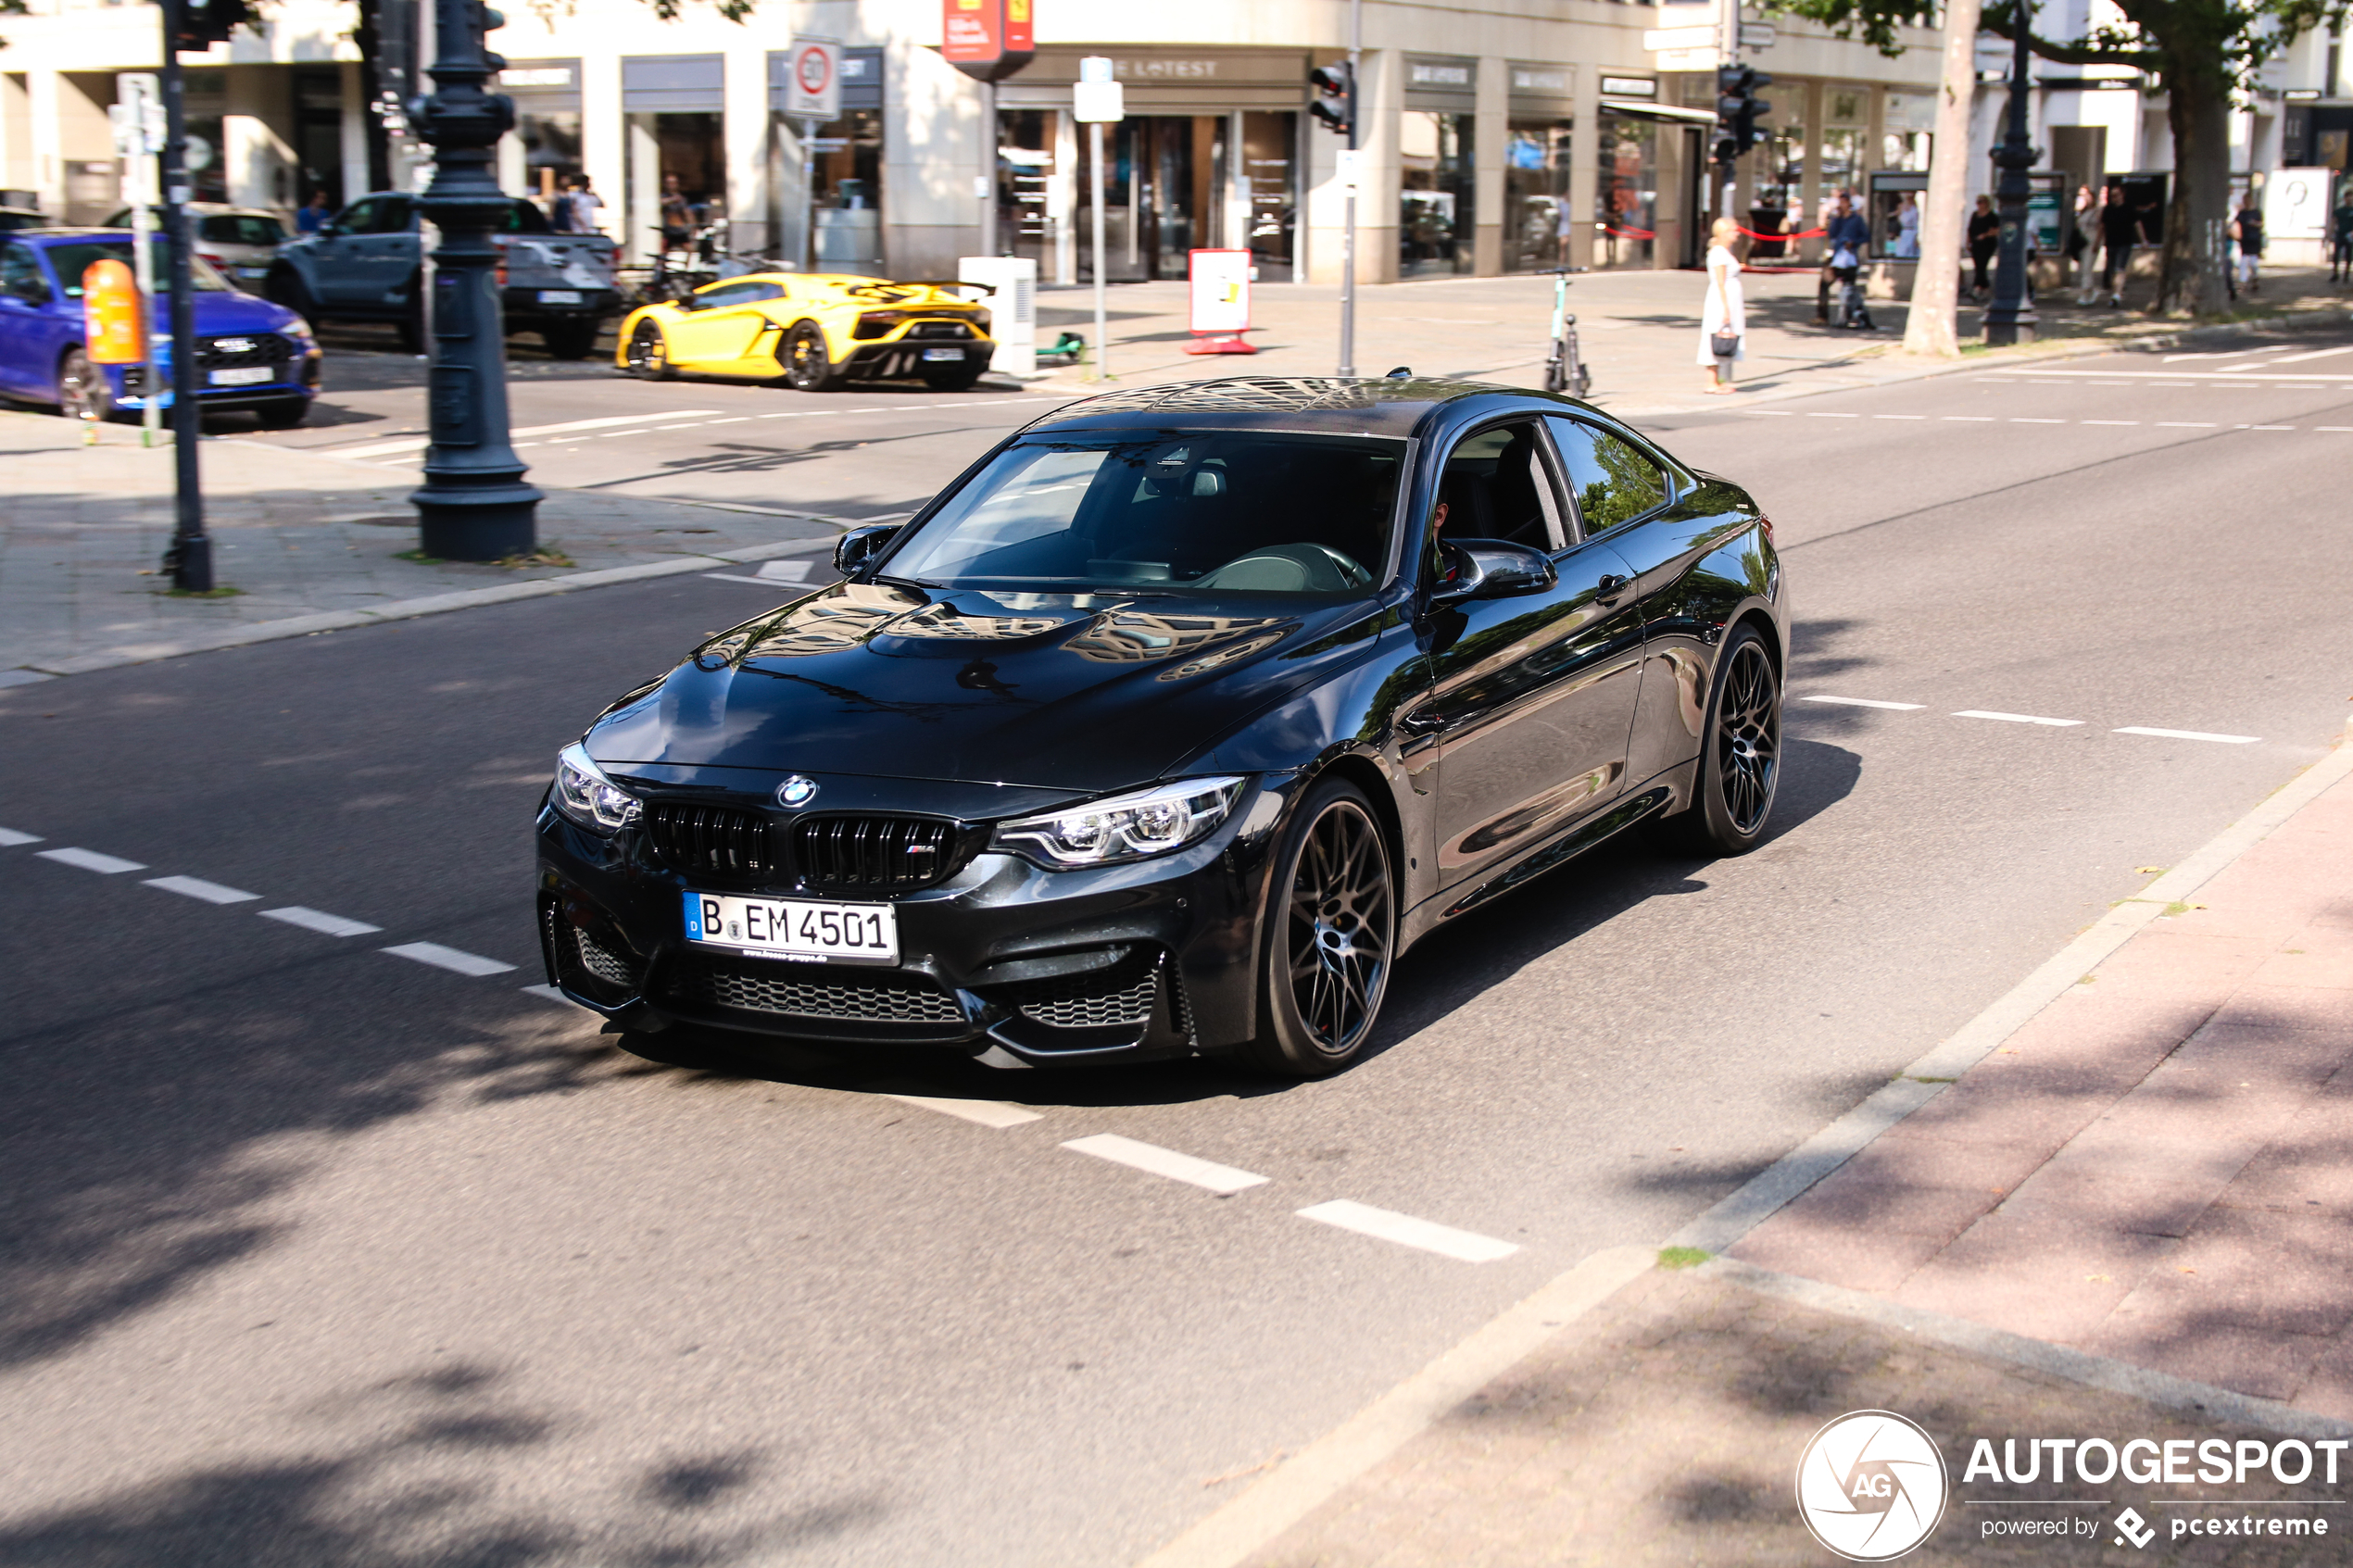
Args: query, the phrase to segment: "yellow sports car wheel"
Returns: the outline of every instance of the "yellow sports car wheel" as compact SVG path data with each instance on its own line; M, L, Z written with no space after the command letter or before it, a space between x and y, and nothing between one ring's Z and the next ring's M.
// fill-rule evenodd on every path
M632 374L646 380L673 380L675 373L671 367L667 343L660 326L652 321L640 321L634 330L627 347L627 366Z
M814 322L804 320L791 329L779 357L788 383L796 389L812 392L837 391L845 378L833 367L824 332Z

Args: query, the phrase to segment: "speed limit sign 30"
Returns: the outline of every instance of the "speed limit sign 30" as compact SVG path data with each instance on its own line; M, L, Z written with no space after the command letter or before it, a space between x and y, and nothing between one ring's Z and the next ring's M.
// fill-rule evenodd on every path
M833 40L796 39L790 51L786 112L792 116L818 121L829 121L839 117L840 91L840 45Z

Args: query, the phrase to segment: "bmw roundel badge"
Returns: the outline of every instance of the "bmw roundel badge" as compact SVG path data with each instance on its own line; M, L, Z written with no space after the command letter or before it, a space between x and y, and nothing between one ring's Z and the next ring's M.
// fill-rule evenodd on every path
M787 808L800 808L810 803L818 792L818 784L804 776L794 774L781 783L774 793L779 804Z

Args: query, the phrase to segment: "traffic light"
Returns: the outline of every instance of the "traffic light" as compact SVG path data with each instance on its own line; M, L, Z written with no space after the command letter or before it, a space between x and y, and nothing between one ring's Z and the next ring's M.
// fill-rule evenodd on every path
M1718 69L1718 98L1717 107L1721 131L1715 151L1718 160L1728 162L1755 146L1764 136L1757 121L1771 113L1771 104L1755 96L1756 89L1771 84L1772 77L1745 65L1725 65Z
M171 27L173 49L182 52L204 52L215 43L228 41L234 28L252 20L248 0L176 0L168 13Z
M1310 107L1313 117L1332 131L1353 139L1355 115L1352 68L1345 62L1338 62L1311 69L1310 82L1316 95Z

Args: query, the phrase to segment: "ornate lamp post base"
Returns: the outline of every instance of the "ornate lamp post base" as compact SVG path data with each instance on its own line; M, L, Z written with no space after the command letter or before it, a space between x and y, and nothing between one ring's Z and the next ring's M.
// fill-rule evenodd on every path
M1988 346L2004 346L2034 341L2038 318L2031 297L2029 231L2032 183L2027 174L2041 156L2030 140L2030 29L2033 11L2024 3L2018 7L2006 136L1991 156L2000 171L1995 198L2002 227L1993 300L1983 317L1983 338Z
M521 481L478 487L429 483L410 495L419 515L421 553L427 556L452 560L489 561L531 554L535 547L535 511L543 492Z

